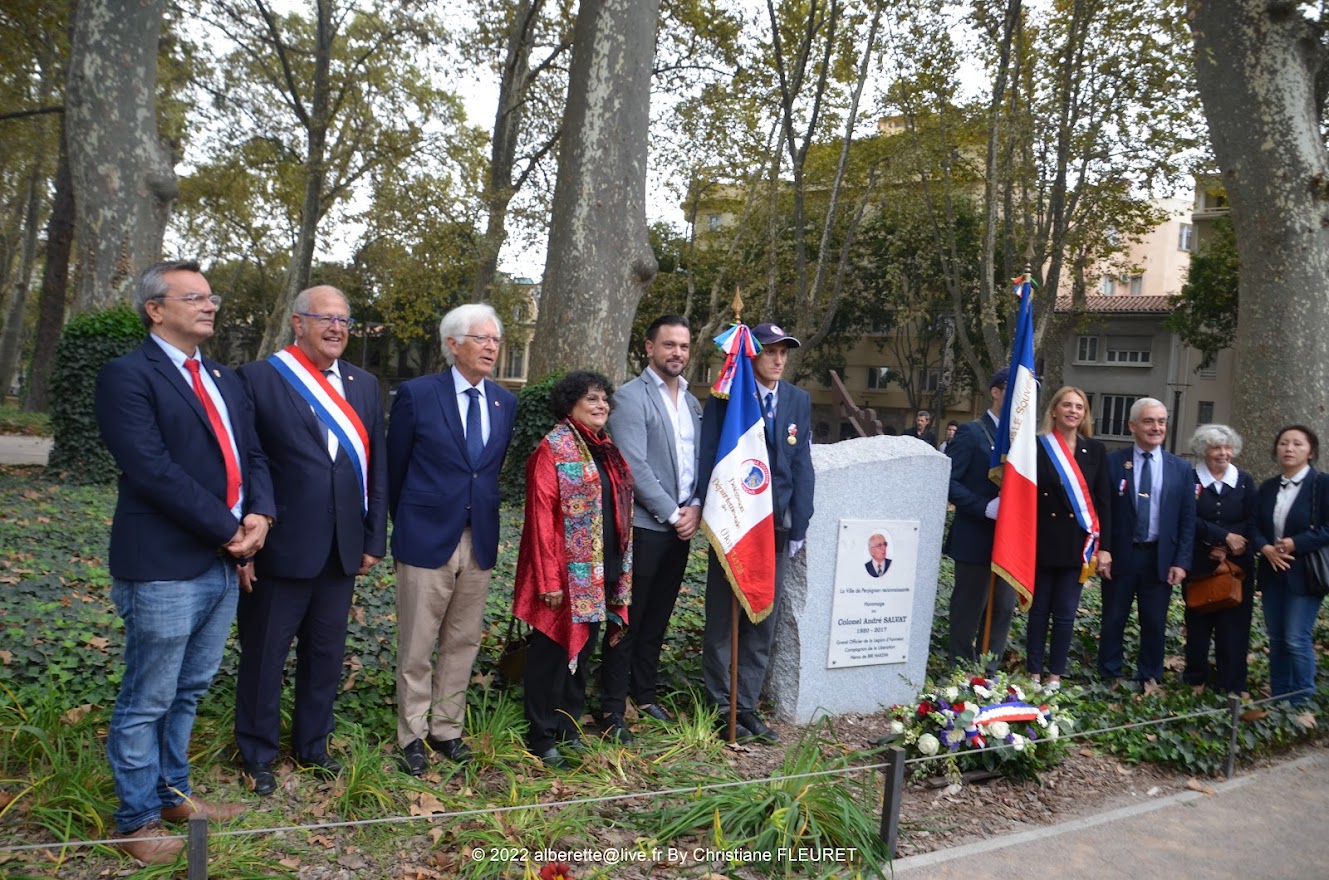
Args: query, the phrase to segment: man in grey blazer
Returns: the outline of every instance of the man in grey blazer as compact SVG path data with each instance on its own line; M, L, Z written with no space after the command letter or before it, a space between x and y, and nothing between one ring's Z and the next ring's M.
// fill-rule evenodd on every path
M631 625L615 646L605 638L601 676L604 733L624 743L632 739L623 719L629 690L640 712L667 723L674 719L658 702L658 666L664 638L686 567L691 539L699 527L701 506L695 496L701 408L681 374L690 359L690 326L684 317L669 314L656 319L648 328L645 345L648 365L640 376L622 385L614 395L609 430L632 470L634 493L633 542L634 575L631 604Z

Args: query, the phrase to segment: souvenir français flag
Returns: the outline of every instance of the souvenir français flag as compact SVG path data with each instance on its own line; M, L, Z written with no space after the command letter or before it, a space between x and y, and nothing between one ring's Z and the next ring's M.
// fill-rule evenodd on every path
M710 393L728 401L702 515L702 526L725 571L738 600L753 623L763 620L774 609L775 565L775 543L771 479L763 420L751 360L760 349L747 326L739 323L714 340L727 355L721 373Z
M1029 274L1015 280L1015 293L1020 299L1007 386L991 464L1001 470L1000 497L991 564L993 572L1015 590L1021 611L1028 611L1033 598L1036 556L1037 462L1037 390L1034 372L1032 282Z

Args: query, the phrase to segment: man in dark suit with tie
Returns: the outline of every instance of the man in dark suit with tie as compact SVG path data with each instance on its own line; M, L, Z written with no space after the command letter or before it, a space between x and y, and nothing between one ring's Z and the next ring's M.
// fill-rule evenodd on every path
M687 565L691 539L699 527L701 509L696 500L697 456L701 408L681 374L690 359L690 328L686 319L675 314L659 317L648 327L645 344L648 364L640 376L622 385L614 394L608 427L633 476L633 571L631 623L615 645L606 632L602 663L602 710L605 733L623 742L630 739L623 717L629 689L641 713L667 723L674 718L658 701L658 671L663 642Z
M267 464L255 433L251 403L234 372L200 355L198 345L211 336L220 301L194 261L156 264L143 272L134 289L134 303L151 335L138 349L104 366L97 379L95 410L101 435L120 469L117 505L111 529L109 566L113 579L111 597L124 623L124 673L107 735L107 753L120 804L114 815L115 836L132 838L119 848L145 865L174 862L183 843L166 835L160 821L183 821L196 812L213 819L229 819L244 811L238 804L208 803L193 794L189 777L188 747L197 704L216 673L234 616L238 592L237 561L250 556L262 546L275 511Z
M888 544L884 535L880 533L874 533L869 537L868 545L870 560L865 563L865 571L872 577L876 578L884 576L889 569L891 561L887 556Z
M952 460L948 496L956 510L943 549L954 561L954 585L949 608L950 640L950 663L972 668L983 652L983 633L986 627L986 612L990 591L993 599L991 630L987 652L994 656L985 666L990 674L997 669L1004 651L1016 602L1015 592L1000 578L992 585L991 560L1000 487L989 476L990 460L996 437L1008 376L1008 368L1002 368L991 377L989 385L990 406L983 416L958 428L945 453Z
M491 306L471 303L452 310L439 323L449 371L406 381L397 391L387 436L389 509L394 525L391 548L396 563L398 639L397 697L399 742L403 770L421 776L427 765L425 744L458 764L469 760L472 752L462 738L466 689L480 644L485 600L491 571L496 561L499 525L499 475L513 432L517 397L486 378L492 372L501 346L501 322ZM430 663L437 646L437 664Z
M1138 606L1140 637L1137 677L1142 687L1162 679L1166 620L1173 588L1181 584L1190 569L1195 528L1195 485L1192 466L1161 448L1167 432L1168 411L1160 401L1146 397L1134 401L1127 424L1135 440L1131 447L1112 451L1107 457L1108 474L1115 492L1112 498L1110 562L1098 568L1102 578L1103 618L1097 665L1100 676L1109 681L1123 676L1124 633L1133 601Z
M763 348L752 360L763 415L772 484L775 531L775 611L755 625L740 611L738 648L737 739L771 744L779 742L778 734L764 723L757 710L777 626L779 602L788 561L802 549L813 510L815 479L811 457L811 402L807 392L781 379L791 350L801 344L772 322L753 326L752 335ZM709 553L703 641L703 682L710 700L719 710L721 730L727 733L730 693L732 588L713 549ZM716 457L727 401L711 396L704 407L697 492L703 507Z
M351 309L338 289L322 285L298 294L291 319L296 344L266 359L239 368L254 402L258 434L269 461L277 509L273 533L254 561L241 570L241 593L237 620L241 650L236 699L235 734L247 778L256 794L265 795L276 789L272 765L278 753L282 678L292 640L298 638L294 709L290 728L295 764L334 776L342 768L326 751L333 726L333 705L341 678L348 619L356 575L363 575L386 554L386 460L383 450L383 414L376 377L341 359L349 339Z

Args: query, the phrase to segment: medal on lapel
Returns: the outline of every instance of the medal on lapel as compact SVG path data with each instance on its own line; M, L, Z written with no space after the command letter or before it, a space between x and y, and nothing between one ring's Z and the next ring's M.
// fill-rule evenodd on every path
M797 425L792 423L788 427L787 439L786 441L788 445L796 445L797 441Z

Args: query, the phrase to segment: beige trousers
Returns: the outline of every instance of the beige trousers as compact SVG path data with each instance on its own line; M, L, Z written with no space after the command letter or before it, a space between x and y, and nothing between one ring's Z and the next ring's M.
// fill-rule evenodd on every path
M429 735L444 741L462 736L466 691L481 641L485 602L491 571L479 569L473 554L471 529L466 528L450 561L439 569L427 569L396 562L398 645L396 684L398 719L397 739L401 747ZM436 647L437 661L432 663Z

